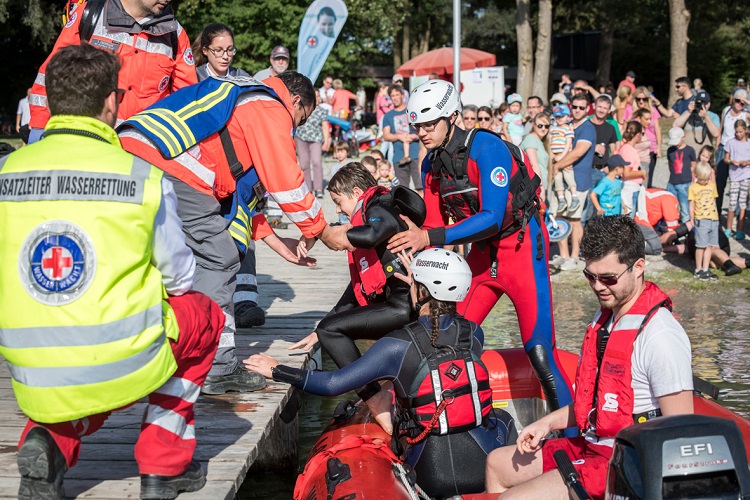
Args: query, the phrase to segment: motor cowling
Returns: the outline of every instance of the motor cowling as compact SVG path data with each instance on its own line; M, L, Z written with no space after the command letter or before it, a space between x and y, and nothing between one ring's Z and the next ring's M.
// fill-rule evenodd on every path
M723 499L750 499L750 476L743 438L737 425L730 420L702 415L680 415L658 418L625 428L617 434L608 471L605 499L612 500L696 499L700 498Z

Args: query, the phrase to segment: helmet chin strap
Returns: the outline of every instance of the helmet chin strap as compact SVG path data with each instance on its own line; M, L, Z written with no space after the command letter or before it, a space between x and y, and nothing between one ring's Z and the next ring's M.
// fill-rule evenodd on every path
M437 149L444 149L448 142L449 142L455 122L451 122L449 118L445 118L448 123L448 127L449 127L446 135L444 139L440 145Z

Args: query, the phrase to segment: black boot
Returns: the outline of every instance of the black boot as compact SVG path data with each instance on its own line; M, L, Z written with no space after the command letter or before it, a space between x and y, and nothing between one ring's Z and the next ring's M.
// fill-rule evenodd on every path
M21 475L18 498L24 500L55 500L64 498L63 478L67 468L65 458L50 434L44 427L34 427L28 434L18 453L17 460L18 468Z
M201 391L203 394L214 395L223 394L230 391L241 392L251 392L260 390L266 387L266 378L257 372L249 371L238 365L232 373L226 375L216 376L207 376L203 387Z
M200 490L206 484L206 479L201 465L197 460L193 459L185 472L177 476L164 476L149 474L140 474L141 486L140 499L175 499L182 492L192 492Z
M265 322L265 313L255 302L249 301L235 303L235 323L238 328L249 328L255 326L262 326Z
M733 261L729 260L727 260L724 264L724 268L726 276L731 276L742 273L742 269L739 266L735 265Z

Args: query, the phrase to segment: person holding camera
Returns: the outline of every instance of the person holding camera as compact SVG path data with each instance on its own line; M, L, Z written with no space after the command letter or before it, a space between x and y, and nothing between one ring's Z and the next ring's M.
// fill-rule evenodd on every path
M693 96L690 86L690 80L686 77L681 77L675 80L675 90L681 98L676 101L670 109L665 108L658 100L652 97L652 103L663 116L674 118L673 127L682 128L685 132L685 142L696 151L700 150L703 145L712 145L720 133L720 119L718 115L710 111L710 96L706 90L698 89Z
M711 104L709 93L702 89L697 91L693 101L688 104L688 109L673 121L673 127L684 128L685 134L686 144L692 147L694 150L699 151L703 145L712 145L720 135L720 119L717 114L709 110Z

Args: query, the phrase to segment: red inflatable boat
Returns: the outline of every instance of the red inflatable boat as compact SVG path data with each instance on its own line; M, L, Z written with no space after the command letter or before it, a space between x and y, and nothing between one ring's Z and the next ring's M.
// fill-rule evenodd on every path
M303 473L298 477L294 494L294 500L348 500L374 498L386 498L390 500L416 500L421 498L419 489L390 448L390 438L371 417L366 406L360 402L356 405L348 401L338 406L332 421L322 434L311 451ZM546 414L546 405L541 387L524 350L520 349L487 350L481 356L490 374L490 383L493 393L493 406L509 412L521 428ZM745 442L750 444L750 421L700 395L695 395L695 413L733 420L739 428ZM574 379L579 355L559 350L560 361L569 378ZM496 495L463 495L464 499L496 498Z

